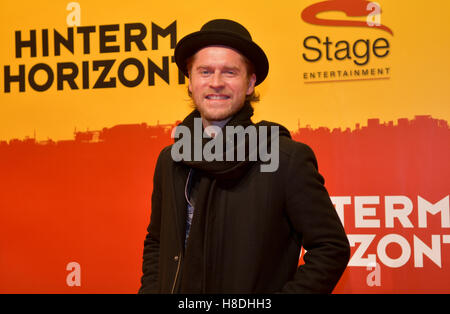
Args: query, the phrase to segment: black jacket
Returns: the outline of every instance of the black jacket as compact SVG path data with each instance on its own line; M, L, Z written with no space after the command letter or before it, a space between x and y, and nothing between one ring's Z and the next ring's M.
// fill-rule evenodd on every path
M214 214L208 220L209 228L221 241L219 246L207 243L208 263L213 269L208 275L218 285L211 293L272 293L276 292L299 293L331 293L346 267L350 254L349 244L345 232L325 187L323 178L318 172L316 159L313 152L308 146L285 137L280 137L279 169L274 172L260 172L260 165L256 162L240 181L231 186L218 184L214 192ZM182 163L172 161L169 145L161 152L155 169L151 219L144 244L142 284L138 293L175 293L179 291L179 283L182 272L187 203L184 192L189 168ZM304 257L305 264L298 268L299 254L302 245L307 251Z

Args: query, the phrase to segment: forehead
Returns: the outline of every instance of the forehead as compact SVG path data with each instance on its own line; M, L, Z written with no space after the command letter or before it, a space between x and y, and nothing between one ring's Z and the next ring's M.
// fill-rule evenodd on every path
M236 50L230 47L224 46L210 46L200 49L192 58L192 63L198 66L207 65L225 65L240 66L245 67L244 56Z

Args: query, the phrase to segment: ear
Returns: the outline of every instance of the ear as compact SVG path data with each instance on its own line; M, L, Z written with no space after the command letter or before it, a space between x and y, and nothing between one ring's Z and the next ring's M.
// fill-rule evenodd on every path
M189 92L193 93L192 92L191 83L191 79L189 76L188 81L188 88Z
M253 93L255 85L256 79L256 75L253 73L250 77L247 92L246 94L249 95Z

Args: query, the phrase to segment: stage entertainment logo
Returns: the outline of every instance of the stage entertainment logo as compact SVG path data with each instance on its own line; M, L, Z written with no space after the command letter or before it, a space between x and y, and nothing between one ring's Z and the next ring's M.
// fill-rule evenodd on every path
M302 42L301 51L302 60L312 66L302 73L304 84L367 80L385 80L391 77L391 67L385 63L391 52L391 46L389 40L394 35L392 29L381 23L381 6L377 2L362 0L329 0L312 4L304 9L301 14L302 20L306 23L322 27L321 31L329 31L324 26L328 28L333 33L320 36L313 34L306 36ZM341 36L344 29L352 29L358 38L348 40L349 34L344 39L334 36ZM342 12L347 16L342 20ZM359 21L354 18L361 18Z

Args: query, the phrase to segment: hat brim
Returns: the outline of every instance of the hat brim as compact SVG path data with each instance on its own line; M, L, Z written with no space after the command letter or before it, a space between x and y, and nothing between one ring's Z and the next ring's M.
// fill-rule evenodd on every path
M189 77L187 69L187 59L195 54L199 50L205 47L213 45L221 45L230 47L236 49L250 60L254 66L256 78L255 86L263 82L267 76L269 67L268 60L263 50L258 45L253 42L240 37L234 34L223 31L199 31L188 35L180 40L177 45L174 53L175 57L175 61L180 70L184 73L186 77Z

